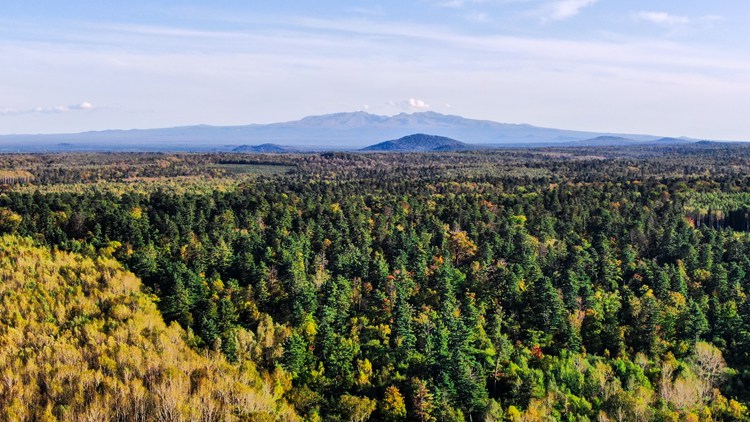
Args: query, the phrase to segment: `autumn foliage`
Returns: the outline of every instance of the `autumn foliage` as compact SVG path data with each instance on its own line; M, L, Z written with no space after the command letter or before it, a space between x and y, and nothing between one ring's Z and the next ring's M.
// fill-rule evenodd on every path
M284 393L276 385L282 381L269 374L260 374L251 362L241 366L230 365L220 354L201 355L186 344L187 333L175 323L167 326L156 308L153 297L140 292L140 281L111 258L92 258L35 247L30 240L12 236L5 236L0 239L0 365L0 420L15 421L61 420L70 421L134 421L296 420L295 413L279 397Z

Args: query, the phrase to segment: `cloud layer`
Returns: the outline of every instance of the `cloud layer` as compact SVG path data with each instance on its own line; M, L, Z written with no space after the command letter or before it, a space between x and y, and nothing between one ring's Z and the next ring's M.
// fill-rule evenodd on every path
M51 132L122 128L166 127L202 123L220 125L263 123L297 119L306 115L361 109L364 103L376 114L432 110L491 120L600 131L635 132L702 137L750 139L743 110L750 108L750 60L742 48L723 48L728 30L717 31L710 40L712 25L725 27L730 21L703 21L701 16L720 15L721 10L688 10L674 6L670 13L648 11L650 4L640 0L628 4L587 0L524 0L450 1L416 0L391 7L381 2L381 14L356 13L333 15L292 12L220 14L201 13L176 22L88 21L40 22L0 20L0 78L3 87L0 132ZM60 98L96 99L96 103L119 104L118 109L83 103L29 108L36 104L59 104ZM656 26L656 30L633 24L634 19ZM263 8L281 8L269 2ZM96 120L87 111L96 110Z

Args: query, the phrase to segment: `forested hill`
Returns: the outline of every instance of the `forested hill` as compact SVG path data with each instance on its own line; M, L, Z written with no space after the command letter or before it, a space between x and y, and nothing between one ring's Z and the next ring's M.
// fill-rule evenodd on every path
M117 394L141 390L154 410L171 387L185 394L180 408L189 413L198 397L219 400L218 408L242 419L249 408L281 420L285 400L303 420L371 421L724 421L749 420L750 380L750 147L731 144L658 145L654 146L388 154L376 153L172 155L166 154L0 155L0 169L14 169L0 192L0 231L14 235L5 239L0 334L13 337L0 347L0 399L15 412L49 412L63 419L67 412L87 412L90 406L117 408ZM142 279L145 295L113 259ZM164 319L181 327L164 327L149 298L154 298ZM252 389L259 401L277 407L249 406ZM21 408L11 392L28 391ZM173 384L161 384L169 373L177 377ZM16 236L30 237L41 249Z
M233 152L256 153L279 153L292 152L297 151L293 148L269 143L258 145L242 145L237 147L232 150Z
M207 355L194 350L185 342L191 339L175 322L167 326L155 306L153 297L141 292L140 281L108 256L118 245L112 244L94 259L71 253L55 252L34 246L31 240L5 235L0 240L0 296L3 302L0 311L0 421L49 421L162 420L167 421L298 420L292 409L279 399L288 380L280 373L259 373L252 361L243 358L243 365L230 365L221 355L214 353ZM256 340L251 336L243 338L247 347L255 347Z
M439 136L423 134L414 134L394 140L387 141L366 147L362 151L399 152L418 152L441 151L456 151L470 149L472 146L450 138Z

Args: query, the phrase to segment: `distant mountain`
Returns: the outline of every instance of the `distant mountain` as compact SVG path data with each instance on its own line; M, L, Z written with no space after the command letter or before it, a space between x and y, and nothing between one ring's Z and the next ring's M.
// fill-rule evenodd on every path
M454 151L470 149L471 146L451 138L440 136L424 134L413 134L398 139L383 142L363 148L362 151L400 152Z
M269 143L258 145L242 145L238 147L232 149L232 152L238 152L261 153L280 153L293 152L294 150L293 148Z
M375 115L360 111L313 116L290 122L236 126L214 126L202 125L157 129L96 131L72 134L28 135L10 135L0 136L0 152L72 151L231 151L236 148L271 143L279 147L291 147L300 150L358 149L386 139L397 139L415 133L426 133L465 141L468 145L481 144L496 146L539 146L562 145L582 141L600 139L596 143L607 144L607 137L630 139L637 141L656 141L659 136L587 132L537 127L525 124L509 124L483 120L469 119L453 115L446 115L434 112L402 113L392 116Z
M618 146L641 145L678 145L697 142L696 140L687 138L676 138L668 137L653 139L634 139L617 136L605 136L607 135L595 137L595 138L577 141L567 144L573 146Z
M681 144L698 142L695 140L686 138L682 138L664 137L665 138L660 138L654 141L653 142L653 143L662 144Z
M581 146L620 146L632 144L639 142L632 139L619 136L608 136L599 136L594 138L573 142L572 145Z

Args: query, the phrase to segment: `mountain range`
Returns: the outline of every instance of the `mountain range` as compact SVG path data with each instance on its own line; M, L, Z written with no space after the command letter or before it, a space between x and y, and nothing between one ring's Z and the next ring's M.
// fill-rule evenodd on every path
M456 139L469 145L482 144L489 147L508 146L537 146L589 144L605 145L654 142L664 138L652 135L601 133L539 127L526 124L512 124L472 119L428 111L409 114L403 113L392 116L383 116L360 111L313 116L290 122L236 126L216 126L202 125L155 129L111 130L70 134L8 135L0 136L0 152L69 151L225 151L274 152L360 149L390 139L397 139L417 133L423 133ZM680 138L678 142L693 141Z

